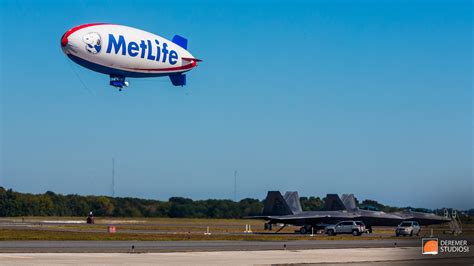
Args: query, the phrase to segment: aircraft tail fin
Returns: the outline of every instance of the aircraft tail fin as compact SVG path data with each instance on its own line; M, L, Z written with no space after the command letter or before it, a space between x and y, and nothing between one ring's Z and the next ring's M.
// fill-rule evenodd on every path
M342 201L344 205L347 210L354 210L358 209L355 199L354 194L343 194L341 197L341 201Z
M175 35L172 40L172 42L176 44L185 49L187 49L188 41L187 39L179 35Z
M346 210L346 208L341 200L337 194L327 194L326 198L324 200L325 205L324 208L325 211L329 211Z
M292 210L291 209L279 191L268 191L266 199L264 200L264 204L263 215L269 215L267 216L276 215L288 215L293 214Z
M169 75L171 81L174 86L182 86L186 85L186 76L185 74L177 73L178 74L173 74Z
M298 213L302 212L302 209L298 192L294 191L293 192L287 191L283 197L286 202L290 208L293 213Z

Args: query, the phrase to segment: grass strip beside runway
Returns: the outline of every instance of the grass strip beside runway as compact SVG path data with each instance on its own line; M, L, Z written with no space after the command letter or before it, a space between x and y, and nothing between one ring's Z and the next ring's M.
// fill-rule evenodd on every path
M0 229L0 241L13 240L112 240L110 241L119 240L156 241L168 241L191 240L230 240L253 241L267 241L310 240L314 239L323 240L368 240L393 238L392 237L370 236L366 236L362 238L349 235L331 236L320 235L313 237L306 235L300 235L296 234L292 235L284 234L242 234L238 235L226 234L218 234L204 235L204 233L168 233L164 234L158 233L143 234L133 233L118 233L96 232L79 232L59 231L41 230L19 229Z

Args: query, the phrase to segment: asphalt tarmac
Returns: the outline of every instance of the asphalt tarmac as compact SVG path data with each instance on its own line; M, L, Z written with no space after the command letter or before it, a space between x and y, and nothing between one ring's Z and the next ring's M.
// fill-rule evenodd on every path
M432 255L421 255L420 248L414 247L398 248L330 249L294 250L250 251L237 251L158 253L20 253L0 254L0 265L68 265L72 264L91 265L215 265L247 265L290 264L328 264L353 263L357 265L375 264L392 265L430 265L437 264L441 265L460 264L472 265L474 258L471 254L443 254L436 257Z
M0 241L0 253L44 252L50 253L59 252L112 252L116 253L137 252L166 252L215 251L250 251L273 250L292 250L325 249L363 248L421 247L420 239L401 239L399 240L386 239L382 240L340 240L336 241L318 240L286 241L200 241Z

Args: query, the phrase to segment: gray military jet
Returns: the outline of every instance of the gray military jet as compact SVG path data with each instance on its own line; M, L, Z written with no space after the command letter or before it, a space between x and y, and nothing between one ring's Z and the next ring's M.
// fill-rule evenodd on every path
M410 208L406 210L401 211L393 212L388 213L394 215L401 217L404 221L408 221L408 220L417 222L421 225L431 225L445 223L450 222L451 218L444 216L440 216L433 213L412 211ZM359 209L356 204L355 199L353 194L344 194L341 196L341 200L347 210L358 210L362 213L368 213L363 209ZM375 212L380 212L379 210L375 210Z
M325 200L325 205L323 211L302 211L299 197L297 192L287 192L283 197L279 191L269 191L264 202L264 207L262 215L251 217L268 221L265 225L265 229L271 230L273 224L284 224L277 232L289 225L301 226L299 232L305 234L314 230L322 229L328 225L332 224L345 220L354 220L363 221L369 232L372 232L372 226L397 226L401 221L408 220L413 220L425 225L451 221L449 219L432 214L425 214L424 216L419 213L408 212L388 213L382 211L364 210L357 207L353 194L344 194L341 201L337 194L328 194Z

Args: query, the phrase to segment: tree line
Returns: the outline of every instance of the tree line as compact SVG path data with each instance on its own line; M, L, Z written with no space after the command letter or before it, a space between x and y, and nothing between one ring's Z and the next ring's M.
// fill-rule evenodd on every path
M264 201L258 199L246 198L236 202L228 199L218 199L196 200L180 197L172 197L167 201L154 200L126 197L91 196L71 195L58 194L50 191L40 194L22 193L0 187L0 217L29 216L87 216L91 210L95 216L126 217L155 217L208 218L238 218L261 215L264 204ZM304 211L318 211L324 209L324 197L300 197L301 206ZM387 206L372 200L364 200L361 205L366 204L372 205L383 211L391 211L400 210L400 208Z
M166 201L152 200L127 197L65 195L59 194L49 191L43 194L38 194L22 193L0 187L0 217L27 216L87 216L91 210L95 216L128 217L176 217L199 218L240 218L246 216L260 215L263 206L262 202L256 199L243 199L237 202L230 200L219 200L213 199L192 201L194 200L181 197L173 197Z

